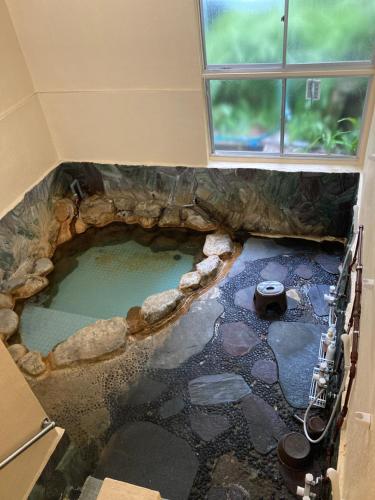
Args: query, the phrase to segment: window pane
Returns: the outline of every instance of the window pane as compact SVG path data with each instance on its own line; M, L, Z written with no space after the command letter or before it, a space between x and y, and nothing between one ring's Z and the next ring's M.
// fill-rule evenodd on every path
M360 134L361 120L366 94L368 79L361 77L338 77L336 78L322 78L314 80L299 79L288 79L286 91L286 116L285 153L328 154L356 155ZM311 86L311 82L315 82L315 90L309 98L307 95L307 86Z
M210 85L211 105L215 151L248 151L270 153L280 153L280 121L282 86L281 80L211 80Z
M287 60L289 64L298 63L337 62L341 61L372 60L374 50L375 32L375 0L289 0L289 14Z
M202 4L203 8L204 28L206 47L207 64L212 65L259 63L281 63L282 59L283 29L283 24L281 20L284 10L284 0L203 0Z

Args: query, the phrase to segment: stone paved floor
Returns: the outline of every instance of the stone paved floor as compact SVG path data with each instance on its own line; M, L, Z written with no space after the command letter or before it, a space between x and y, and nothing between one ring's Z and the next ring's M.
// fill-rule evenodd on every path
M334 252L326 246L304 241L250 238L228 275L220 284L192 304L189 312L173 325L143 342L135 343L124 355L105 362L57 372L47 379L34 384L34 390L51 417L67 429L74 441L95 441L102 452L86 472L99 479L108 476L158 490L168 500L281 499L296 498L288 489L289 478L279 466L276 449L278 439L288 431L300 431L301 427L292 416L295 410L306 406L312 368L316 361L321 327L325 328L327 317L323 315L321 285L327 286L336 283L339 251ZM258 319L251 304L254 287L264 276L281 280L288 291L288 310L283 316L270 321Z
M333 285L337 278L331 260L323 258L324 252L318 244L296 242L283 246L275 241L250 238L246 243L242 254L214 297L201 300L183 320L184 324L171 329L165 342L161 344L149 360L147 374L152 383L142 381L138 398L130 398L123 405L123 396L110 396L111 429L113 433L94 474L98 478L108 476L159 489L164 497L174 500L190 499L295 498L287 489L285 477L279 467L276 454L277 441L285 432L301 429L292 416L293 407L302 408L306 406L312 368L316 360L321 329L328 319L322 315L321 294L308 292L317 285ZM258 319L252 307L250 294L255 284L264 278L281 280L289 291L292 305L284 315L273 322ZM176 341L182 332L186 336L199 336L201 331L205 342L190 354L188 341L178 346ZM329 271L325 270L328 261L330 265Z

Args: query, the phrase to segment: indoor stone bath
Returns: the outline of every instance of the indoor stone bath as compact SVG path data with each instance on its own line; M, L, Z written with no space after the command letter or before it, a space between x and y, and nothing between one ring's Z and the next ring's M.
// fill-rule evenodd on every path
M10 353L50 417L66 429L66 436L33 491L31 499L77 498L108 476L157 490L169 500L240 498L292 498L297 484L303 484L304 471L294 475L277 460L277 442L289 431L301 432L301 425L294 415L301 416L309 401L309 388L322 331L327 328L328 310L323 296L337 281L350 226L342 224L354 202L358 178L350 173L327 176L299 175L284 178L280 171L265 184L262 172L234 170L209 172L199 169L188 175L187 169L125 168L114 166L64 164L36 187L14 211L0 222L2 280L1 299L13 322L3 333ZM277 280L286 288L287 312L274 318L260 319L255 312L253 297L256 285L263 280ZM323 458L320 447L313 452L310 470L319 472ZM41 314L52 314L42 330ZM81 194L71 188L72 180L78 180ZM328 218L321 217L328 203L331 210ZM294 238L271 238L281 232ZM69 322L60 321L61 313L70 315ZM150 279L155 266L160 274ZM121 273L137 270L134 276ZM298 238L310 236L317 241Z

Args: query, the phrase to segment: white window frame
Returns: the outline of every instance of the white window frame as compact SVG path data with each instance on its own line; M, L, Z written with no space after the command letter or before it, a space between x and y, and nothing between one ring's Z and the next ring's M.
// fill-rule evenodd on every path
M202 76L206 100L206 107L210 154L210 158L215 161L222 160L238 160L289 163L330 163L348 165L363 166L375 101L375 50L372 61L338 62L330 62L314 64L307 63L295 64L287 64L286 59L289 11L289 0L284 0L284 26L282 64L249 64L207 65L203 10L203 0L197 0L199 16L202 59ZM342 154L297 154L284 152L285 109L286 93L286 80L292 78L303 78L336 77L340 76L355 77L367 77L369 81L363 109L358 147L356 157ZM234 80L236 79L278 79L282 81L282 95L280 125L280 153L267 153L248 151L215 151L210 91L210 80Z

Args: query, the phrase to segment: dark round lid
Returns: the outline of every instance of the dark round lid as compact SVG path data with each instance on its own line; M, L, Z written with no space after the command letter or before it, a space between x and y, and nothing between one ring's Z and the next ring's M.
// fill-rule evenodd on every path
M305 467L309 464L311 455L311 447L309 442L303 434L295 432L292 432L285 435L279 440L278 447L278 456L280 461L285 465L292 468L301 469Z
M311 416L307 421L307 429L309 433L309 434L313 434L314 436L322 434L325 428L326 424L326 423L321 417L317 416Z

